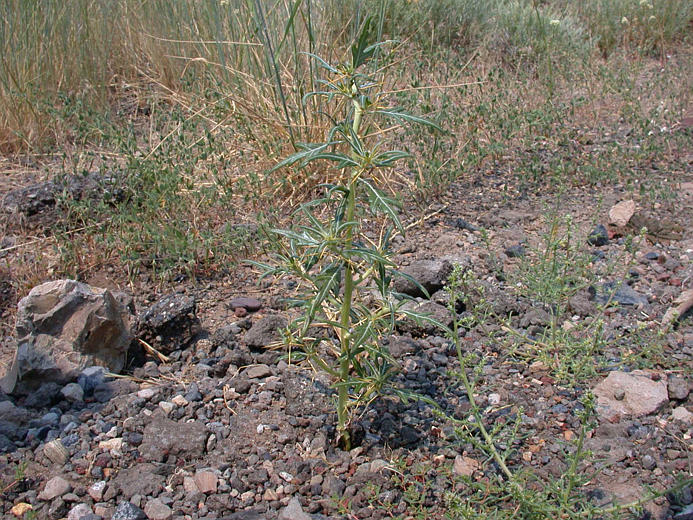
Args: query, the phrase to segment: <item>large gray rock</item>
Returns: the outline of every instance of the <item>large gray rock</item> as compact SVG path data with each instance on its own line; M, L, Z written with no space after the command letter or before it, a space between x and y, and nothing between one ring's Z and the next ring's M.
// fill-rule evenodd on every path
M7 375L2 381L2 389L8 393L13 390L17 381L23 381L31 386L50 381L65 383L75 379L81 370L89 366L102 366L112 372L119 372L124 366L127 351L132 339L130 324L131 311L110 290L93 287L73 280L58 280L40 285L32 289L28 295L19 302L16 325L17 349L13 363Z
M644 371L635 371L628 373L615 371L610 373L607 377L594 388L594 394L597 399L597 413L600 418L612 421L617 421L626 416L637 417L645 416L656 412L668 403L667 383L663 380L655 381Z
M420 285L427 291L429 296L443 287L452 272L453 266L451 262L447 260L419 260L399 270L400 272L416 280L420 286L415 283L410 279L405 277L399 277L395 279L394 284L395 291L416 297L421 297L426 296Z

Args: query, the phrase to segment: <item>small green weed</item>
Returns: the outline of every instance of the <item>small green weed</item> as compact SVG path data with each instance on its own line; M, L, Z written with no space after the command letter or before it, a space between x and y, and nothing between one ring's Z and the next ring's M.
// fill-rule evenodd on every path
M307 97L322 96L333 102L342 115L334 114L331 119L337 122L322 143L301 144L301 150L280 162L274 169L296 165L303 167L314 161L331 161L339 169L338 182L325 187L326 196L302 205L296 216L301 224L295 229L276 229L271 231L278 251L272 264L258 264L267 275L295 277L307 292L294 303L303 311L286 332L285 343L293 357L304 356L313 366L334 378L337 391L337 433L339 444L345 449L351 449L349 426L354 411L386 391L402 393L389 384L395 369L391 356L380 340L383 334L393 329L397 312L406 314L392 292L391 283L397 273L390 258L389 244L393 229L404 232L398 216L398 203L378 186L378 172L392 167L395 162L408 156L407 152L385 149L384 141L377 141L370 135L380 119L423 124L437 128L433 123L386 105L377 90L381 81L362 71L375 60L383 43L370 44L373 23L369 18L351 49L351 59L347 65L333 65L314 55L316 62L330 77L321 81L324 90L311 93ZM385 221L374 239L364 228L364 220L384 217ZM316 329L332 331L332 335L314 335ZM325 218L325 211L331 212L331 217Z

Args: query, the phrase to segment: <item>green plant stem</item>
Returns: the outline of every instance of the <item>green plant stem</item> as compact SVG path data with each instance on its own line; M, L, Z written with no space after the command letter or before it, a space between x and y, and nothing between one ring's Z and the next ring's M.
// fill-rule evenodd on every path
M465 364L460 343L458 329L458 319L453 319L453 342L454 340L460 367L460 375L477 425L484 439L487 448L490 453L510 482L513 482L513 475L505 463L504 459L496 449L493 439L484 426L478 406L474 398L474 388L467 375L465 369ZM451 309L454 313L454 306L455 298L451 298Z
M350 357L350 342L351 338L350 327L350 317L354 286L353 270L350 263L346 260L344 276L344 295L341 309L340 322L341 328L340 341L341 345L340 376L340 382L344 383L349 379ZM338 436L341 440L343 447L348 451L351 447L351 440L346 426L347 416L348 388L346 384L341 384L338 389L338 404L337 408L338 420ZM348 223L354 219L356 194L356 182L360 171L355 169L350 180L347 197L346 213L345 218ZM352 88L354 108L355 112L352 127L354 134L358 135L362 119L363 111L357 97L358 91L355 84ZM352 246L353 232L351 226L346 230L345 243L345 248L349 250Z

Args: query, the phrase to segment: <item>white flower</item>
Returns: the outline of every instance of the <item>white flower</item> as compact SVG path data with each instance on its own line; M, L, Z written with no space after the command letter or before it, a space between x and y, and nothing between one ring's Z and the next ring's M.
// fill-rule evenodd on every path
M552 26L557 26L561 23L559 19L553 19L548 23Z
M629 21L627 17L623 16L621 20L621 24L624 25L629 25Z

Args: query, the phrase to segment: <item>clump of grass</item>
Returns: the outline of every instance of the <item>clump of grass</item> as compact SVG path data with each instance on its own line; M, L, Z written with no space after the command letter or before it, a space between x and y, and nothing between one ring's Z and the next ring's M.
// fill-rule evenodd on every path
M670 45L686 36L689 32L691 20L693 20L693 2L686 0L593 0L574 4L577 14L588 28L600 51L605 57L619 48L636 50L643 53L654 53L663 58Z

